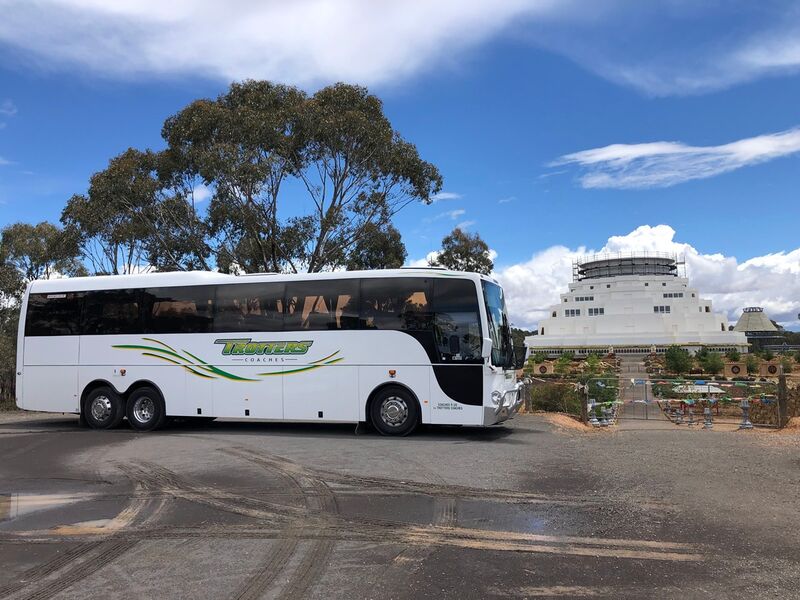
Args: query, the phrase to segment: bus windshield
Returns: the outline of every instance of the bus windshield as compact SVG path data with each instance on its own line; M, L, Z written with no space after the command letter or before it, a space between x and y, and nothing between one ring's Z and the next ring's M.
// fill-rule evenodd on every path
M514 362L510 328L507 315L503 291L501 287L490 282L484 281L482 283L487 312L489 331L492 342L491 365L507 369L513 368Z

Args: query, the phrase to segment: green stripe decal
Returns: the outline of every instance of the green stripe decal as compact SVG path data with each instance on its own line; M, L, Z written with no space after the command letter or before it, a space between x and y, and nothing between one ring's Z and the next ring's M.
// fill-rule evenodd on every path
M232 381L255 382L260 380L240 376L229 372L210 364L185 349L181 353L162 341L152 338L141 338L145 341L157 344L162 347L139 344L127 344L113 345L112 348L126 350L140 350L144 356L161 360L183 368L194 375L206 379L224 378ZM258 373L257 377L265 377L292 374L310 371L342 361L344 357L334 358L341 350L337 350L330 355L312 362L305 366L282 371Z

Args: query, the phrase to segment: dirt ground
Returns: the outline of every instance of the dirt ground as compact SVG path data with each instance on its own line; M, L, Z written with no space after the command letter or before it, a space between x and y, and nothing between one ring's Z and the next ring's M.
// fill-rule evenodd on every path
M703 431L677 427L616 429L600 433L565 426L556 416L524 415L493 429L427 428L403 440L353 432L353 426L216 422L202 427L183 424L149 435L125 429L98 432L79 428L76 417L12 414L0 421L0 597L19 598L469 598L792 598L800 587L800 556L797 552L797 532L800 528L800 431L768 432Z

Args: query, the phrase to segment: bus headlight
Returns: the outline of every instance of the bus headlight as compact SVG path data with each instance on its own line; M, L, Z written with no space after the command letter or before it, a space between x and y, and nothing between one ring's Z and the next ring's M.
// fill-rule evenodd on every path
M503 394L500 391L496 390L492 392L491 396L491 400L494 406L499 406L503 398Z

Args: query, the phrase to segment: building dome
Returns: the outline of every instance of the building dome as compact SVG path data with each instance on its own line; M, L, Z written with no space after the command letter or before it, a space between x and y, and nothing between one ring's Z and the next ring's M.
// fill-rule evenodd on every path
M741 316L734 327L734 331L745 332L774 332L779 331L769 318L762 307L745 307Z
M674 254L651 252L643 252L639 253L624 253L595 255L578 258L574 267L574 280L579 281L602 278L631 275L647 276L658 275L678 277L678 266L684 263Z

